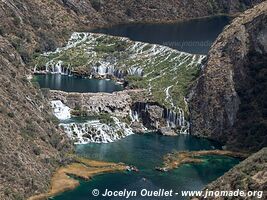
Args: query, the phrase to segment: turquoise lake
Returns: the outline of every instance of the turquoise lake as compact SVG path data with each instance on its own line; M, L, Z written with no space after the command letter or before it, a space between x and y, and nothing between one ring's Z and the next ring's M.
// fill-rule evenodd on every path
M125 199L125 197L95 197L91 194L93 189L99 189L101 194L105 189L114 190L120 190L124 189L140 191L141 189L156 190L161 188L168 190L172 189L177 192L184 190L201 190L204 186L222 175L235 165L239 163L239 160L223 156L205 156L205 162L201 164L190 164L184 165L170 172L160 172L155 170L155 167L162 165L162 157L167 153L177 150L201 150L218 149L222 148L219 144L205 139L201 139L188 135L181 135L177 137L166 137L153 133L144 135L132 135L122 140L107 144L96 144L78 145L76 148L76 153L81 156L104 161L123 162L138 167L139 172L126 172L107 174L95 176L92 180L87 182L81 180L81 185L73 191L68 191L52 199L58 200L83 200L94 199L98 200L113 199ZM169 199L184 199L178 196L168 198L164 197L152 198L136 196L129 199L143 200L148 199L158 199L162 200Z
M110 93L123 90L123 86L120 85L111 80L107 80L91 79L72 76L69 76L57 74L47 74L45 75L35 75L35 79L39 84L41 88L49 88L52 90L59 90L67 92L91 93L103 92Z

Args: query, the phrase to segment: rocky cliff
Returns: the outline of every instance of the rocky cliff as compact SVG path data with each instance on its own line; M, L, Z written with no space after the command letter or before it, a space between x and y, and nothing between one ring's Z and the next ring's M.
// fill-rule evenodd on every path
M42 95L26 77L29 72L25 63L29 62L33 52L40 51L46 51L54 49L65 41L73 31L87 30L94 27L134 21L155 21L185 19L223 13L235 14L263 0L234 0L230 2L224 0L186 1L179 0L171 1L158 1L148 0L123 1L113 0L109 1L99 0L57 0L53 1L43 0L1 0L0 5L0 65L1 69L0 82L0 126L1 130L0 137L0 199L23 199L35 193L43 192L48 188L49 178L56 167L63 163L62 159L64 152L69 151L68 143L53 123L54 119L49 111L48 104Z
M229 148L256 151L267 145L267 123L266 119L267 103L266 105L267 89L266 69L267 63L267 1L247 11L234 20L224 31L218 38L210 51L201 76L196 86L193 90L193 94L190 105L191 115L191 131L194 135L207 137L216 140L224 142Z

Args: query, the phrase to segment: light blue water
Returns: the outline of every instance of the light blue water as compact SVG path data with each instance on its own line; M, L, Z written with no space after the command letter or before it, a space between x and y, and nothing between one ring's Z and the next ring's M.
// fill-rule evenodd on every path
M124 88L120 85L111 80L106 80L90 79L78 77L61 75L57 74L48 74L46 75L35 75L35 77L41 88L49 88L53 90L59 90L67 92L76 92L83 93L90 92L94 93L101 92L111 93L115 91L120 91Z
M106 161L122 162L136 166L141 170L138 172L125 172L101 175L94 177L90 182L81 181L81 185L73 191L66 192L54 198L56 200L85 200L92 199L96 200L115 199L121 200L126 198L102 197L104 196L95 197L91 195L92 190L96 188L103 192L107 189L112 190L120 190L124 189L140 191L142 189L156 190L160 188L169 190L172 189L178 192L182 190L199 190L207 184L220 176L239 162L237 159L223 156L205 156L205 162L201 164L190 164L184 165L172 171L164 173L155 170L155 167L162 165L162 156L174 150L199 150L220 148L220 145L205 139L201 139L187 135L183 135L176 137L166 137L155 134L148 134L146 135L133 135L117 142L106 144L97 144L77 145L76 150L77 154L88 158ZM169 197L171 198L161 197L155 198L160 200L171 199L182 199L182 196ZM130 198L138 200L155 199L141 196Z

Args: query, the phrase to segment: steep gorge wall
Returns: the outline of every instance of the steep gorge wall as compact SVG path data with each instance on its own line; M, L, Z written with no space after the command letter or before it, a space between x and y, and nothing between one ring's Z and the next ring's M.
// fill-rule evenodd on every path
M21 199L35 192L43 192L48 189L50 180L52 173L60 164L65 164L63 154L72 150L71 146L67 139L60 130L56 128L51 112L46 99L43 96L25 77L25 67L19 55L8 41L4 38L0 36L0 68L1 72L0 77L0 144L0 200L11 199Z
M229 148L256 151L267 145L267 125L266 116L267 106L266 102L267 92L267 83L266 79L267 73L267 2L265 2L247 11L239 17L234 20L230 26L226 28L218 38L210 51L203 71L194 90L190 105L191 115L191 130L192 134L206 137L226 143Z
M222 0L212 1L208 0L202 1L193 0L189 1L177 0L173 1L137 0L133 1L103 0L57 0L53 1L43 0L1 0L0 5L0 65L1 69L0 82L0 130L0 199L22 199L36 193L44 192L49 186L49 180L54 169L63 163L63 154L71 149L61 131L57 129L51 114L47 100L43 96L26 78L26 74L30 73L24 63L29 61L33 52L54 50L58 45L62 45L73 31L87 30L94 27L134 21L155 21L185 19L223 13L236 13L262 0L234 0L230 2Z

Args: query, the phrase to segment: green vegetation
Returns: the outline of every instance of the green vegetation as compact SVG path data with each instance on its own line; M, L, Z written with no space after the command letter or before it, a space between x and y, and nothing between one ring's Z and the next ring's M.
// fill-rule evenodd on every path
M193 55L179 52L175 50L159 45L154 45L138 42L134 42L125 38L109 36L101 34L91 34L86 38L84 40L84 34L80 32L79 39L72 39L71 42L77 44L73 46L67 46L59 51L45 55L35 55L33 59L32 66L37 66L40 70L47 62L54 63L62 61L64 66L76 71L87 72L92 70L92 67L100 67L102 63L108 63L108 66L112 66L116 69L126 72L130 70L132 73L125 77L125 81L128 83L128 87L132 89L147 89L152 95L153 100L161 104L170 109L175 110L182 107L187 113L187 106L184 99L192 83L198 76L200 71L199 64L203 57L199 55ZM144 76L138 76L134 73L141 70Z
M32 147L33 151L35 155L40 155L41 154L41 150L37 145L33 144Z
M113 126L115 123L113 119L110 114L106 113L104 113L97 116L98 120L99 118L100 123L101 123Z
M71 115L82 117L85 117L89 115L87 113L85 109L84 111L80 106L77 105L71 112Z
M16 115L12 112L10 112L6 114L11 118L14 118L15 116Z

